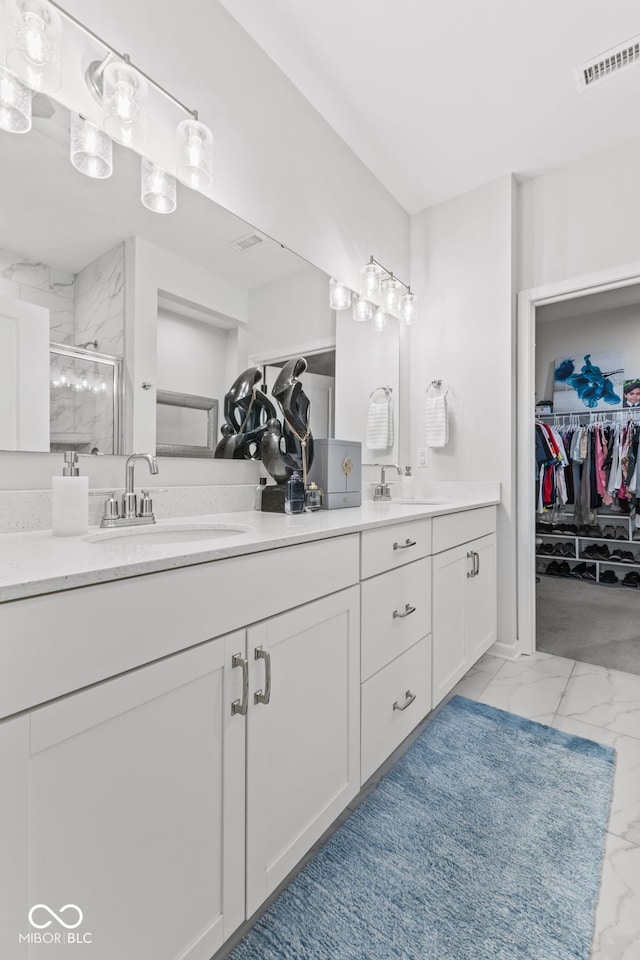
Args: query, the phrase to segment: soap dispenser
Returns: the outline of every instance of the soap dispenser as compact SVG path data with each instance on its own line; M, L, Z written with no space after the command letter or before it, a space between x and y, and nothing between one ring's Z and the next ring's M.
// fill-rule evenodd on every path
M88 532L88 478L79 475L78 454L74 451L66 451L64 455L64 464L62 476L53 476L52 481L52 531L55 536L69 536L82 534Z

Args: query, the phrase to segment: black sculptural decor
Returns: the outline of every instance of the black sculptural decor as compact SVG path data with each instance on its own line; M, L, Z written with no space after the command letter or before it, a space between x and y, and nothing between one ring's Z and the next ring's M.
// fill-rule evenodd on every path
M215 458L256 460L261 458L261 440L269 421L276 416L276 409L264 392L256 387L262 378L260 367L251 367L242 372L236 379L224 398L224 410L225 422L221 428L222 438L217 445L214 454Z
M310 402L298 377L307 369L307 361L301 357L286 362L276 380L272 392L283 414L283 425L275 418L269 420L262 437L261 445L263 465L276 481L276 486L270 485L265 488L262 499L262 510L269 512L284 512L285 484L295 470L301 471L305 488L307 484L307 472L313 461L313 438L309 427ZM284 452L281 448L284 439Z

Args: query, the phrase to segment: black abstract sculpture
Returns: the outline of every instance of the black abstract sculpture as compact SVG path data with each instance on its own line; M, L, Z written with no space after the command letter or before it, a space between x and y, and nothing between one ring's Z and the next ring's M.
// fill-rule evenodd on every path
M236 459L261 459L261 440L268 421L276 416L276 409L264 392L256 387L262 378L260 367L251 367L242 372L236 379L224 397L224 410L225 422L221 428L222 437L217 446L214 454L215 458Z
M262 459L266 469L276 481L276 485L269 485L264 490L262 498L262 510L269 512L284 512L285 484L295 470L301 472L306 486L307 471L313 461L313 440L309 424L310 402L298 377L308 368L305 358L295 358L286 363L276 379L272 392L282 412L283 425L276 418L269 420L261 440Z

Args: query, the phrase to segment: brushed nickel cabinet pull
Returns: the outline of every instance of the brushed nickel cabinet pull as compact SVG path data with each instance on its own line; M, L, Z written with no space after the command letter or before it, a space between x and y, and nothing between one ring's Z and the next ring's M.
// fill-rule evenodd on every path
M393 551L397 550L406 549L415 546L417 542L407 538L404 544L399 544L398 542L394 542L393 547Z
M398 612L398 610L393 610L393 619L400 618L405 618L416 611L416 607L412 606L406 602L404 612Z
M480 571L480 556L478 552L474 550L474 576L478 576Z
M242 667L242 700L238 699L232 702L231 707L232 716L238 714L243 716L247 714L249 694L249 679L248 660L240 654L235 654L232 658L232 668Z
M393 710L403 711L407 709L416 699L416 695L407 690L405 694L406 698L405 702L401 706L396 700L393 704Z
M256 661L261 659L265 661L265 681L264 694L261 689L255 692L254 699L255 704L268 704L270 700L271 686L271 664L270 653L266 651L260 646L256 648L254 654Z
M472 559L472 566L471 570L467 569L467 574L466 572L467 579L475 577L475 564L474 551L470 551L466 553L467 560Z

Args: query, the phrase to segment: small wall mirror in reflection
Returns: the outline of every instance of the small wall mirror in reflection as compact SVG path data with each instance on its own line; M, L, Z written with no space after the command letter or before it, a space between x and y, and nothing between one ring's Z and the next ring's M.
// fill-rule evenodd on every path
M162 456L214 458L218 420L218 399L162 390L158 390L156 396L156 454Z

